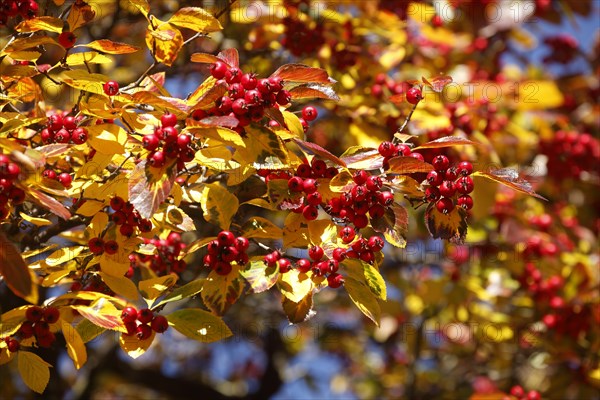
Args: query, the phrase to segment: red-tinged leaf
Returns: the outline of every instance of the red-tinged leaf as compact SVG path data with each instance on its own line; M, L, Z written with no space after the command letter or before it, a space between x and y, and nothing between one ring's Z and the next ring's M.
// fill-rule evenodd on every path
M195 53L191 55L191 60L192 62L201 63L209 63L211 64L216 62L217 61L221 61L223 60L214 55L205 53Z
M223 83L219 84L216 84L216 79L211 76L206 79L189 97L186 101L192 110L201 109L206 108L224 95L228 89L227 85Z
M85 47L100 51L109 54L123 54L134 53L140 50L140 47L130 45L125 43L116 42L106 39L100 39L89 43L75 46L76 47Z
M286 127L286 122L285 118L283 114L279 109L274 107L269 107L271 108L266 108L264 111L265 116L270 119L273 120L277 121L282 127Z
M293 99L318 98L334 100L339 102L340 98L330 86L321 85L317 84L310 83L312 84L298 86L293 88L288 91Z
M401 105L405 103L406 96L403 92L402 94L395 94L389 97L388 100L389 101L394 104L397 105Z
M255 293L261 293L268 290L277 283L279 276L279 271L277 266L268 267L262 260L257 261L253 261L243 270L240 273L250 285L250 292Z
M100 312L95 308L85 306L73 305L72 308L78 311L80 315L87 319L95 325L99 326L106 329L117 330L125 330L123 323L119 315L114 313L108 314Z
M438 93L442 91L446 85L450 84L453 80L452 77L445 75L441 75L428 79L424 78L422 78L424 83L431 88L434 92L438 92Z
M408 214L405 208L395 203L392 206L387 208L383 217L371 220L371 224L374 230L383 234L386 241L396 247L403 248L406 246L406 241L404 237L408 230Z
M473 176L477 176L486 178L509 187L514 190L524 193L543 200L548 200L542 196L537 194L533 189L532 184L520 177L518 171L509 168L490 170L486 172L482 171L477 171L473 173Z
M151 218L158 209L160 205L170 194L177 173L175 165L168 166L158 169L151 167L147 164L146 160L143 160L137 164L129 179L129 200L138 211L143 218Z
M284 82L294 82L317 83L329 84L333 83L324 69L311 67L303 64L286 64L277 69L271 76L274 76L282 78Z
M35 150L43 154L45 157L42 158L41 161L36 163L45 162L45 158L49 158L58 156L63 155L70 146L66 144L60 144L51 144L40 146L35 148Z
M510 399L514 399L515 397L509 395L503 392L495 391L497 392L489 393L475 393L470 396L468 400L497 400Z
M33 288L33 284L29 270L20 252L5 236L1 231L0 234L0 274L7 285L14 293L20 297L25 298L31 296Z
M65 207L58 201L52 197L47 195L36 189L28 188L26 193L27 193L29 200L30 200L53 212L55 214L65 220L70 218L71 214L69 210Z
M345 153L339 158L346 163L347 168L353 169L370 170L378 169L382 167L383 158L379 153L377 149L370 148L359 146L354 146L347 149Z
M433 238L449 240L453 243L459 244L463 243L467 233L467 213L462 207L455 207L452 212L445 214L439 212L434 203L430 203L425 213L425 223L430 233Z
M425 149L440 148L461 145L477 145L479 144L468 139L458 136L447 136L432 141L419 146L413 149L413 151L417 151L421 149Z
M321 157L332 162L337 165L345 167L347 166L345 162L325 149L318 145L314 143L308 142L296 138L292 140L302 149L302 150Z
M178 119L184 118L188 116L189 111L189 107L184 103L180 101L175 103L169 100L172 98L163 97L153 92L147 90L143 90L137 92L132 95L132 100L135 102L153 106L154 107L166 110L168 110L172 113L177 115Z
M433 166L430 164L413 157L407 156L397 156L399 157L394 157L389 160L389 164L390 166L388 170L389 171L400 174L408 174L422 172L428 172L433 170Z
M317 313L313 309L313 293L309 292L300 302L294 302L289 299L285 296L282 296L282 307L290 323L300 323L308 320L313 317Z
M220 52L217 57L223 61L231 67L234 67L239 68L239 55L237 49L233 48L229 48Z
M42 16L22 21L14 29L18 32L36 32L41 30L46 31L58 33L62 32L64 26L64 22L58 18L47 16Z
M214 116L205 118L199 121L199 126L214 127L219 127L234 128L239 125L239 121L237 118L230 116Z

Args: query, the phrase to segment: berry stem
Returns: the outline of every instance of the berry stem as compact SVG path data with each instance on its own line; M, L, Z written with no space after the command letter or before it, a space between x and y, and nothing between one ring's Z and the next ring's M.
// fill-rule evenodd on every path
M418 103L414 105L413 106L410 112L406 118L402 125L397 131L397 133L402 133L408 124L411 119L413 114L417 107L419 103ZM400 141L398 137L394 135L392 142L394 144L398 144Z

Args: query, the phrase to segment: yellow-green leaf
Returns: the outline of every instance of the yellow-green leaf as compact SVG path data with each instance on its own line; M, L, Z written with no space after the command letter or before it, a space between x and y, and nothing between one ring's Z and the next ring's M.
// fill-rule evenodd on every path
M297 303L307 296L307 294L311 292L313 288L313 282L308 274L302 273L294 269L282 274L281 274L278 282L278 286L282 294L290 300Z
M154 278L143 280L139 282L138 286L142 295L145 299L149 301L153 301L159 297L167 290L173 286L177 282L178 276L172 272L171 274L161 277Z
M18 351L18 370L25 384L32 390L37 393L43 393L49 381L50 375L49 369L51 365L47 363L39 356L33 353L25 351Z
M205 279L196 279L183 286L180 287L174 290L162 300L157 304L153 307L158 307L170 302L178 301L186 298L191 297L196 295L202 291Z
M222 319L203 310L189 308L175 311L167 316L169 325L187 337L206 343L222 340L232 335L232 332L222 320Z
M123 276L113 276L108 274L104 272L99 272L99 274L105 284L113 291L117 294L123 297L132 301L136 301L139 297L139 293L134 283L130 279Z
M67 350L68 354L73 361L74 365L76 369L80 369L84 365L87 360L87 353L85 345L78 331L71 325L67 322L61 319L61 327L66 343Z
M218 31L223 29L219 21L209 12L199 7L184 7L175 12L175 14L169 19L169 23L198 32L208 33Z
M226 275L220 275L214 270L210 272L204 283L201 294L204 304L215 314L221 316L236 302L241 295L243 290L243 282L240 278L239 269L238 265L233 265L231 272Z
M262 260L251 261L246 268L240 271L240 273L250 285L250 291L253 293L260 293L269 290L277 281L279 277L279 270L277 266L268 267Z
M119 342L120 346L131 358L135 359L139 357L145 353L152 343L155 337L155 333L156 332L152 331L151 335L148 339L141 340L135 335L129 336L123 333L120 335Z
M358 281L350 277L345 278L344 286L351 299L361 312L379 326L379 324L381 313L381 309L376 297L366 283Z
M206 184L201 193L201 200L200 204L204 214L205 219L209 222L218 226L223 229L228 229L231 223L232 218L238 210L239 204L237 197L218 184Z
M386 284L378 269L373 265L357 259L348 259L343 262L344 269L348 274L348 276L357 281L367 283L367 284L374 295L381 300L386 300L387 296Z

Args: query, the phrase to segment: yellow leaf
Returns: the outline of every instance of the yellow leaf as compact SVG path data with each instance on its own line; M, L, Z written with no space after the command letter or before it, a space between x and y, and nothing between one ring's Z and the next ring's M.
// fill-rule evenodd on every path
M117 294L127 299L132 301L136 301L139 297L139 293L136 286L130 279L123 276L112 276L104 272L99 272L99 274L105 284L113 291Z
M54 286L64 278L69 275L71 271L68 269L64 269L62 270L53 272L46 276L44 278L41 284L44 287L49 287Z
M45 259L45 263L50 266L57 266L66 262L73 259L79 255L86 247L82 246L74 246L72 247L68 247L57 250L50 255Z
M302 214L294 213L289 213L286 217L283 230L283 244L285 248L294 247L303 247L309 245L309 238L307 221L305 219Z
M83 342L86 343L92 340L100 335L106 331L106 329L102 327L97 326L87 319L82 319L75 328Z
M139 282L138 286L140 291L142 295L146 300L151 302L161 296L164 292L170 288L177 282L178 276L172 273L172 274L161 277L143 280Z
M514 99L518 110L545 110L545 109L558 107L562 105L564 100L563 94L557 86L555 82L549 81L527 81L519 83Z
M367 285L366 283L361 282L347 276L344 283L344 286L351 299L361 312L374 322L375 324L379 326L381 311L380 306L375 296Z
M92 216L101 211L105 207L104 202L99 201L95 200L87 200L77 209L76 214L88 217Z
M184 335L190 338L201 342L208 343L224 339L232 335L231 331L224 322L220 318L200 309L193 309L190 308L178 310L167 316L170 325L175 329Z
M168 22L174 25L200 32L208 33L218 31L223 29L219 21L209 12L199 7L184 7L175 12L175 14L170 18Z
M70 30L73 31L89 22L94 19L96 13L91 6L84 2L79 3L77 2L73 4L67 17L67 22Z
M196 295L202 291L205 279L196 279L183 286L180 287L174 290L162 300L157 304L153 307L159 307L170 302L178 301L186 298L191 297Z
M92 64L108 64L114 62L111 58L97 52L92 51L88 52L74 53L68 55L66 62L69 66Z
M289 163L287 151L280 139L274 131L265 127L246 126L246 137L244 137L245 147L237 148L234 156L235 160L247 168L253 166L257 168L261 168L261 166L278 165L285 165Z
M94 324L103 328L125 332L126 330L121 319L121 311L116 308L112 303L104 298L100 298L89 307L81 305L72 305L70 307L76 310L85 318Z
M237 197L221 186L217 184L206 184L201 193L201 201L200 201L204 216L207 221L216 225L223 229L228 229L232 218L238 210L239 204Z
M226 275L219 275L216 271L212 270L206 279L202 288L201 296L204 303L215 315L224 315L227 310L236 302L242 293L244 286L243 282L240 278L239 270L239 266L234 264L230 273Z
M50 375L49 369L51 365L47 363L39 356L33 353L25 351L18 351L18 370L25 384L32 390L37 393L43 393L49 381Z
M305 138L304 130L300 121L299 117L295 114L288 111L281 111L288 130L295 134L299 138Z
M85 47L100 51L104 53L113 54L124 54L133 53L139 51L140 49L139 47L130 45L129 44L116 42L106 39L101 39L85 44L78 45L74 47Z
M143 15L147 17L150 10L150 6L148 2L145 0L129 0L129 3L138 9Z
M76 89L82 90L93 93L100 94L104 94L103 84L111 79L104 75L91 73L81 69L76 69L74 70L69 70L62 73L64 83ZM88 129L94 127L89 125Z
M61 19L53 17L47 16L42 16L31 19L22 21L19 25L15 27L15 30L19 32L34 32L42 30L57 33L61 33L63 29L64 23Z
M40 218L32 217L20 211L19 215L26 221L31 223L36 226L44 226L51 225L54 223L53 222L43 218Z
M135 359L144 354L152 343L155 337L154 331L153 330L150 337L144 340L140 340L136 335L129 336L123 333L120 335L119 342L120 346L131 358Z
M313 290L313 283L309 275L293 269L283 274L280 274L278 285L279 289L284 296L293 302L297 303L301 301Z
M65 338L67 350L68 354L73 361L74 365L76 369L80 369L84 365L87 360L87 353L85 345L79 333L75 328L65 321L61 319L61 326L64 338Z
M243 236L247 238L279 239L282 238L283 234L282 229L277 226L272 222L267 219L260 217L254 217L246 222L242 228Z
M261 293L268 290L277 283L279 276L279 268L276 266L268 267L261 258L260 260L252 261L247 265L245 269L240 271L240 273L250 285L250 291L253 293Z
M153 23L158 25L155 30L149 23L146 39L146 43L151 52L153 53L156 60L168 66L171 66L177 57L183 44L183 37L180 31L169 23L165 23L153 17Z
M101 124L99 125L94 125L87 127L88 133L88 143L99 152L110 155L111 154L122 154L125 150L124 146L127 140L127 132L119 126L115 124Z
M377 267L368 263L355 259L346 259L343 264L348 276L360 282L365 282L376 297L382 300L386 300L387 296L386 284Z
M218 127L195 127L189 128L189 127L184 130L190 133L195 136L199 135L203 139L208 138L213 139L232 145L236 146L245 147L246 145L240 135L236 132L226 128ZM209 144L211 143L209 140Z

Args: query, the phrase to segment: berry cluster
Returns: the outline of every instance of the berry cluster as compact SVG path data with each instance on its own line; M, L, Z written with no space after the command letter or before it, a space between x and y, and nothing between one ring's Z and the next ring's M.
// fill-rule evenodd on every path
M151 231L153 226L151 220L142 218L139 213L130 202L125 200L118 196L116 196L111 199L110 204L111 208L115 211L111 216L111 220L117 225L119 226L119 232L123 235L128 237L133 235L136 227L143 233Z
M114 240L110 240L106 241L98 237L93 237L88 242L88 246L91 252L95 255L100 255L104 253L111 255L115 254L119 251L119 246L118 242Z
M287 16L283 20L285 34L281 41L282 46L288 49L292 55L299 57L308 54L314 54L325 42L325 38L323 34L324 28L322 24L316 23L316 26L312 27L298 19Z
M222 231L216 236L218 237L207 244L207 253L203 259L203 265L208 268L215 271L220 275L226 275L230 273L232 269L232 263L235 262L239 265L243 265L247 263L249 259L247 252L250 244L247 238L241 236L237 237L230 231Z
M0 154L0 221L8 217L10 210L9 202L13 205L18 205L23 203L25 199L25 192L21 189L15 186L13 182L17 180L20 173L20 167L15 163L11 162L8 156L4 154Z
M26 320L21 326L17 332L15 337L7 338L7 344L11 352L19 350L20 344L20 340L28 339L32 337L36 339L38 346L47 348L51 346L56 339L54 333L50 331L50 325L56 323L60 318L60 311L55 307L48 306L43 308L38 306L32 306L27 308L25 316Z
M270 267L278 266L280 273L286 273L291 269L292 265L290 260L286 258L282 258L282 254L278 251L274 251L264 256L264 261L267 266Z
M146 308L138 310L133 307L129 306L122 309L121 318L127 330L126 336L136 336L140 340L144 340L150 338L153 331L157 333L164 333L169 327L167 318L161 315L155 315L151 309Z
M339 173L336 167L328 167L325 161L314 158L310 164L306 162L299 165L296 170L294 175L288 179L288 189L293 193L304 193L303 204L293 209L293 212L302 213L306 220L315 220L318 215L318 208L323 202L322 196L318 191L318 183L317 179L322 178L333 178Z
M9 18L18 16L19 14L22 18L29 19L33 18L37 16L39 10L39 6L35 0L0 0L0 26L6 25L9 19Z
M413 152L410 146L404 143L394 144L388 141L384 141L379 145L378 150L379 154L383 157L383 168L387 170L389 167L389 159L393 157L400 156L412 157L420 160L424 162L424 158L422 154L417 152Z
M388 191L380 191L383 187L383 181L380 176L370 175L364 170L358 170L353 175L353 182L346 192L337 197L330 200L324 208L327 213L344 223L352 223L357 230L366 227L369 222L369 218L374 219L381 218L385 213L386 208L392 205L394 201L394 196L392 192Z
M177 160L177 166L178 170L182 170L186 162L192 161L195 156L195 151L192 144L192 136L187 134L180 134L176 127L177 122L177 118L175 114L168 113L161 116L161 126L155 129L154 133L148 134L143 137L142 142L143 147L150 152L147 157L149 165L156 168L160 168L164 166L168 160Z
M323 260L325 254L323 248L319 246L313 246L308 249L309 259L304 258L297 261L296 265L298 270L303 273L310 271L317 276L326 276L327 278L328 286L332 288L338 288L343 284L344 280L342 275L338 273L340 260L335 258L335 251L333 259Z
M62 184L64 188L70 188L72 183L73 178L72 177L69 173L65 172L57 173L55 170L47 168L42 172L42 176L47 179L56 180Z
M78 127L79 118L72 116L64 116L56 113L49 116L47 122L47 126L40 133L41 140L44 144L59 143L67 143L82 144L86 142L88 138L88 133L86 127Z
M587 133L583 133L558 131L551 140L545 140L540 142L540 152L546 155L548 159L547 165L548 175L554 178L561 180L572 178L579 179L583 171L593 171L600 156L600 141Z
M187 263L183 260L178 258L182 251L187 246L181 240L181 235L176 232L171 232L166 239L150 239L144 238L144 243L154 245L158 251L154 255L140 254L132 254L129 256L132 266L138 266L143 265L149 267L159 276L165 275L171 272L180 273L186 269Z
M334 259L340 262L347 258L359 259L365 262L373 264L375 257L375 253L381 251L385 245L385 241L379 236L373 236L368 239L361 237L354 241L356 235L355 231L352 227L346 226L339 232L343 242L348 244L352 243L349 249L338 248L334 250L333 255Z
M450 163L447 157L443 155L437 155L432 161L434 170L429 172L426 179L429 185L425 192L425 200L431 203L435 202L435 207L440 213L447 214L453 211L456 205L466 210L470 210L473 206L473 200L469 194L474 190L474 183L471 174L473 170L472 164L467 161L460 162L458 166L450 167ZM455 195L459 195L457 199L454 199Z
M275 76L268 78L257 79L256 75L252 73L243 73L241 69L229 66L220 60L211 65L211 74L218 82L227 86L228 94L218 99L214 107L207 110L195 110L192 115L192 119L199 120L211 116L230 116L238 119L238 126L234 129L239 133L243 133L243 127L249 125L251 121L260 121L263 117L267 108L290 104L291 96L289 92L283 88L283 80Z
M563 64L567 64L575 59L578 53L578 41L572 36L568 34L562 33L561 34L554 36L544 38L544 43L551 48L550 53L543 58L543 63L552 63L554 62Z
M510 390L510 395L515 397L519 400L540 400L541 396L539 392L532 390L526 393L524 389L519 385L514 385Z

